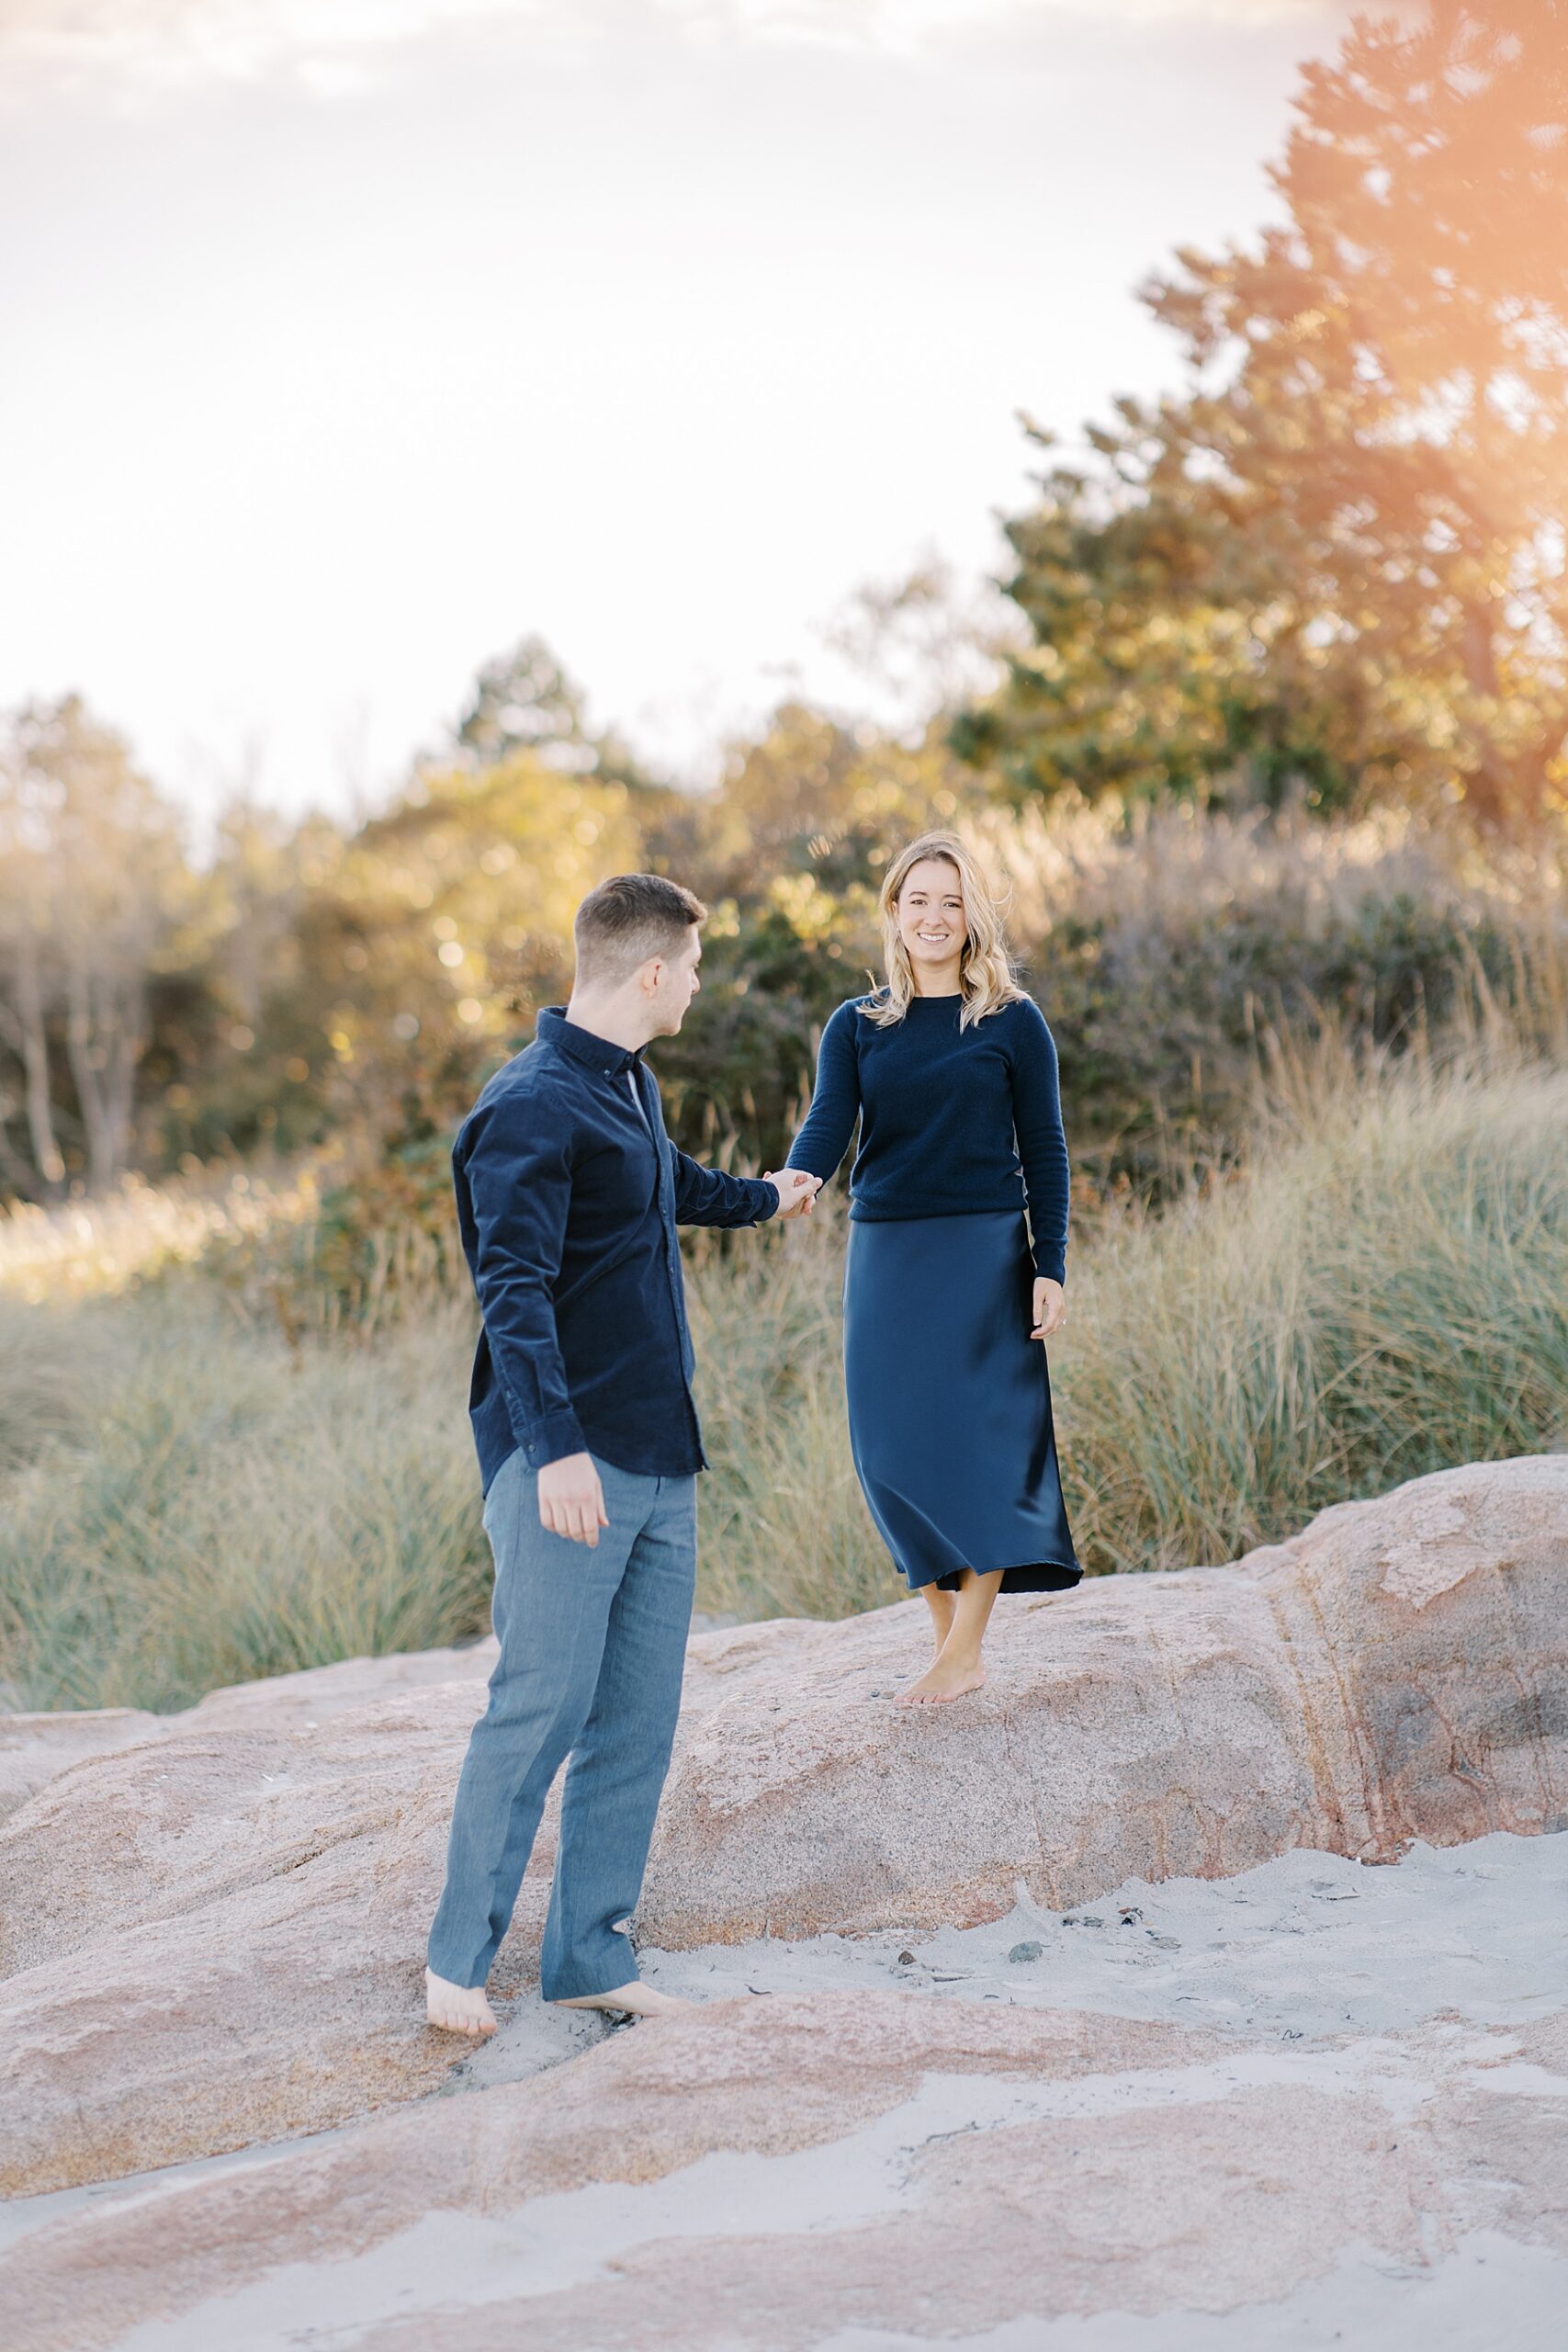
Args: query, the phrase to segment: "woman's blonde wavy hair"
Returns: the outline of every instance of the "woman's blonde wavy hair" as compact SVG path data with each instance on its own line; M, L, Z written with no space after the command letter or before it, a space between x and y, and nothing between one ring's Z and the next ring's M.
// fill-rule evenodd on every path
M898 932L897 905L909 873L923 859L941 859L954 867L960 878L968 935L962 954L960 1029L970 1026L1025 994L1015 979L1004 932L1002 905L976 857L956 833L935 830L908 843L892 861L882 882L879 899L887 980L870 1005L862 1008L865 1017L881 1026L901 1022L917 992L909 957Z

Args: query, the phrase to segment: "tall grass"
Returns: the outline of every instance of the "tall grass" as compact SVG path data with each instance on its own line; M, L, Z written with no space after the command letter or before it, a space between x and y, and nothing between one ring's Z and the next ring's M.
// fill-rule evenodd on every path
M118 1303L76 1308L60 1323L87 1390L89 1430L53 1439L6 1482L0 1530L0 1676L16 1704L47 1708L122 1704L177 1709L217 1685L369 1653L433 1647L489 1628L489 1564L463 1408L471 1321L466 1301L433 1298L370 1349L288 1340L280 1330L241 1322L222 1297L183 1284Z
M17 1303L0 1295L0 1478L31 1460L54 1441L77 1433L84 1426L91 1373L79 1363L76 1344L66 1323L38 1306Z
M843 1398L840 1304L844 1219L829 1207L803 1221L695 1248L687 1295L698 1367L698 1397L711 1471L701 1483L700 1594L704 1607L749 1618L775 1615L837 1617L898 1597L886 1555L866 1512L851 1459Z
M229 1168L154 1186L133 1173L107 1194L45 1208L19 1201L0 1204L0 1295L38 1303L122 1293L180 1265L195 1265L276 1232L284 1225L308 1229L316 1214L319 1195L310 1171L259 1172Z
M1077 1163L1143 1190L1179 1188L1185 1164L1193 1159L1230 1163L1251 1122L1260 1044L1270 1031L1418 1049L1477 1024L1506 1029L1508 1044L1558 1062L1568 1060L1568 837L1552 831L1527 847L1482 842L1463 824L1423 822L1395 809L1327 822L1255 810L1235 816L1168 806L1124 825L1103 808L1032 808L978 818L972 828L1012 888L1011 932L1058 1039Z
M1134 1204L1105 1211L1073 1250L1069 1326L1051 1351L1057 1433L1070 1513L1084 1565L1095 1573L1224 1561L1292 1532L1325 1505L1458 1463L1568 1446L1568 1071L1522 1063L1495 1040L1448 1061L1355 1056L1325 1038L1308 1058L1280 1062L1247 1163L1151 1216ZM714 1444L705 1579L710 1605L750 1614L835 1614L893 1597L898 1589L855 1491L841 1410L837 1303L841 1237L826 1218L818 1231L779 1236L761 1260L735 1256L698 1276L696 1312Z
M1159 1215L1116 1204L1087 1221L1072 1251L1069 1323L1051 1359L1068 1503L1085 1565L1096 1572L1223 1560L1297 1529L1318 1507L1450 1464L1568 1445L1568 1070L1526 1060L1497 1022L1444 1061L1412 1054L1397 1066L1332 1044L1278 1058L1254 1143L1239 1170L1194 1183ZM402 1281L353 1329L268 1310L265 1282L222 1286L188 1272L127 1295L44 1310L7 1306L0 1340L21 1366L0 1389L0 1677L17 1704L179 1706L216 1684L373 1651L434 1645L484 1629L490 1578L464 1407L473 1307L436 1282ZM839 1615L896 1597L901 1589L865 1513L849 1460L840 1371L841 1216L830 1208L808 1223L699 1243L689 1286L712 1476L704 1481L700 1605L739 1614Z
M1408 1064L1357 1074L1326 1050L1274 1107L1243 1174L1190 1197L1155 1222L1131 1215L1107 1221L1074 1280L1071 1338L1061 1351L1059 1426L1078 1541L1092 1567L1122 1569L1224 1560L1295 1529L1321 1507L1454 1464L1568 1447L1568 1071Z

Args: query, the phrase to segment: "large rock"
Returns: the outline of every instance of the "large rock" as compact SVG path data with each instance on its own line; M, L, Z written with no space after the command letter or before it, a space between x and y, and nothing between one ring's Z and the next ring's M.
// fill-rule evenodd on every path
M1234 1568L1094 1580L1076 1594L1010 1600L995 1620L989 1682L972 1702L925 1711L888 1703L924 1662L925 1611L918 1605L757 1642L746 1686L689 1723L665 1802L638 1925L650 1940L667 1947L751 1937L976 1921L1008 1910L1020 1883L1055 1907L1086 1899L1128 1876L1229 1875L1292 1845L1325 1842L1325 1821L1303 1738L1296 1685L1265 1596Z
M24 2238L0 2267L10 2352L100 2352L142 2326L171 2348L299 2341L303 2330L395 2352L795 2352L859 2326L882 2342L973 2340L1012 2323L1077 2314L1226 2313L1268 2304L1272 2341L1281 2301L1350 2260L1413 2279L1483 2229L1494 2293L1506 2293L1510 2260L1568 2256L1568 2147L1559 2128L1568 2041L1561 2016L1519 2031L1445 2027L1305 2047L1111 2016L875 1993L725 2002L613 2040L551 2075L388 2117L248 2167L102 2199ZM1538 2341L1517 2312L1513 2342Z
M423 1950L441 1878L454 1786L494 1650L489 1645L412 1658L355 1661L217 1692L183 1715L135 1719L124 1747L94 1755L77 1718L52 1753L69 1759L0 1829L0 2195L24 2194L335 2125L382 2104L421 2097L446 2081L461 2048L423 2025ZM491 1982L502 1999L534 1985L558 1825L558 1790L547 1807L513 1925ZM748 1680L744 1642L724 1672L727 1690ZM692 1689L707 1688L703 1660L693 1657ZM29 1734L33 1759L51 1751Z
M312 1728L320 1722L382 1696L437 1681L485 1679L495 1660L494 1638L459 1647L377 1658L360 1657L214 1690L189 1710L164 1715L124 1707L73 1712L0 1714L0 1820L76 1761L197 1732L203 1735L229 1724L261 1724L271 1729Z
M482 1690L452 1684L360 1710L315 1733L250 1730L167 1739L70 1770L28 1803L0 1834L0 2005L5 2047L0 2191L115 2174L324 2125L438 2086L452 2056L419 2022L417 1961L441 1857L456 1765Z
M902 1609L816 1630L756 1628L705 1644L709 1670L723 1667L726 1639L751 1668L744 1689L690 1724L665 1804L638 1924L659 1944L987 1917L1008 1906L1019 1882L1056 1905L1084 1901L1130 1875L1229 1874L1294 1844L1389 1861L1415 1837L1445 1845L1499 1828L1533 1833L1568 1821L1568 1456L1461 1468L1322 1514L1300 1537L1226 1568L1097 1579L1070 1594L1007 1600L993 1623L991 1682L973 1703L917 1713L886 1704L908 1673L916 1644Z
M129 1707L55 1713L24 1713L0 1714L0 1820L17 1809L31 1795L74 1763L92 1757L110 1755L165 1736L164 1718Z
M1411 1835L1447 1844L1490 1828L1534 1831L1568 1821L1564 1587L1568 1545L1568 1461L1552 1457L1457 1471L1322 1517L1301 1537L1231 1568L1099 1580L1077 1594L1013 1600L998 1612L991 1684L961 1707L909 1712L889 1702L922 1661L925 1611L907 1603L838 1625L784 1623L710 1634L693 1642L682 1733L639 1919L643 1938L672 1948L772 1933L966 1923L1005 1912L1019 1887L1052 1905L1079 1902L1132 1876L1225 1875L1295 1845L1387 1860ZM47 1781L0 1829L0 2099L6 2120L0 2185L12 2192L84 2181L342 2122L441 2084L457 2053L417 2021L423 1938L439 1883L449 1805L485 1662L460 1653L466 1679L419 1683L420 1665L403 1661L394 1688L343 1668L216 1697L118 1754L82 1758ZM554 1847L549 1816L494 1984L503 1995L531 1984Z
M1452 1845L1500 1827L1529 1834L1561 1826L1568 1815L1568 1456L1547 1456L1469 1467L1426 1477L1376 1500L1327 1510L1295 1542L1251 1555L1241 1569L1269 1604L1301 1693L1300 1721L1329 1834L1316 1841L1342 1852L1389 1860L1411 1838Z

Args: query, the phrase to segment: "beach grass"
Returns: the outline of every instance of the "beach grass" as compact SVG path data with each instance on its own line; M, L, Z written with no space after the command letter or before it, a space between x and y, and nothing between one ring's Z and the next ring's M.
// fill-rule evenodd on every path
M24 1331L35 1363L74 1367L69 1415L29 1431L31 1458L7 1476L0 1531L0 1679L11 1705L53 1708L127 1705L175 1710L216 1686L355 1656L434 1646L489 1630L489 1562L463 1410L472 1317L463 1299L433 1297L370 1347L288 1340L280 1329L240 1320L224 1295L188 1281L55 1314L9 1305L0 1315L0 1345Z
M1223 1562L1298 1531L1318 1510L1449 1465L1568 1446L1568 1071L1530 1064L1495 1046L1438 1063L1352 1056L1328 1041L1307 1062L1280 1067L1245 1163L1199 1181L1156 1216L1131 1203L1094 1216L1069 1257L1068 1324L1050 1351L1059 1450L1075 1541L1091 1573ZM699 1273L693 1307L716 1470L707 1493L706 1605L740 1614L836 1615L898 1594L855 1487L841 1409L838 1310L842 1228L831 1216L785 1233L755 1260L730 1250L722 1275Z
M308 1229L319 1210L319 1189L310 1168L262 1170L219 1166L196 1177L176 1178L157 1186L132 1173L107 1193L45 1207L19 1201L0 1207L0 1297L55 1305L70 1299L119 1295L178 1266L208 1265L285 1227Z
M1355 1069L1328 1053L1316 1069L1302 1070L1259 1126L1246 1167L1172 1204L1157 1220L1133 1214L1105 1220L1073 1280L1071 1336L1058 1364L1059 1430L1078 1544L1095 1569L1133 1569L1224 1561L1299 1529L1321 1508L1457 1464L1568 1447L1568 1071L1520 1064Z
M1064 1478L1080 1555L1094 1573L1223 1561L1298 1530L1320 1508L1450 1464L1568 1445L1568 1073L1495 1035L1396 1064L1333 1043L1277 1059L1250 1147L1238 1167L1201 1175L1158 1212L1115 1202L1081 1219L1070 1258L1068 1326L1051 1351ZM489 1566L464 1405L475 1310L464 1293L412 1275L366 1326L299 1314L252 1263L239 1283L226 1239L218 1256L92 1293L78 1277L55 1305L0 1288L0 1679L10 1705L180 1707L216 1685L357 1655L437 1645L480 1633L488 1623ZM831 1203L808 1222L694 1244L688 1282L711 1475L703 1480L699 1607L739 1616L841 1616L902 1591L865 1511L850 1463L840 1364L842 1207ZM298 1221L286 1206L277 1229L298 1263Z

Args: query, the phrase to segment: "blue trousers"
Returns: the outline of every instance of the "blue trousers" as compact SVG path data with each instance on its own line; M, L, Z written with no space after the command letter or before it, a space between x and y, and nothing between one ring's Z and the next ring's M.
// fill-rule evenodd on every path
M550 2000L611 1990L636 1978L635 1952L622 1927L637 1901L678 1716L695 1570L695 1478L630 1475L595 1457L610 1523L594 1549L546 1531L538 1521L537 1475L515 1451L493 1478L483 1514L495 1561L493 1623L501 1647L485 1713L473 1731L457 1790L444 1890L429 1939L428 1965L442 1979L467 1987L482 1985L509 1924L551 1781L567 1758L558 1859L541 1956L541 1991Z

